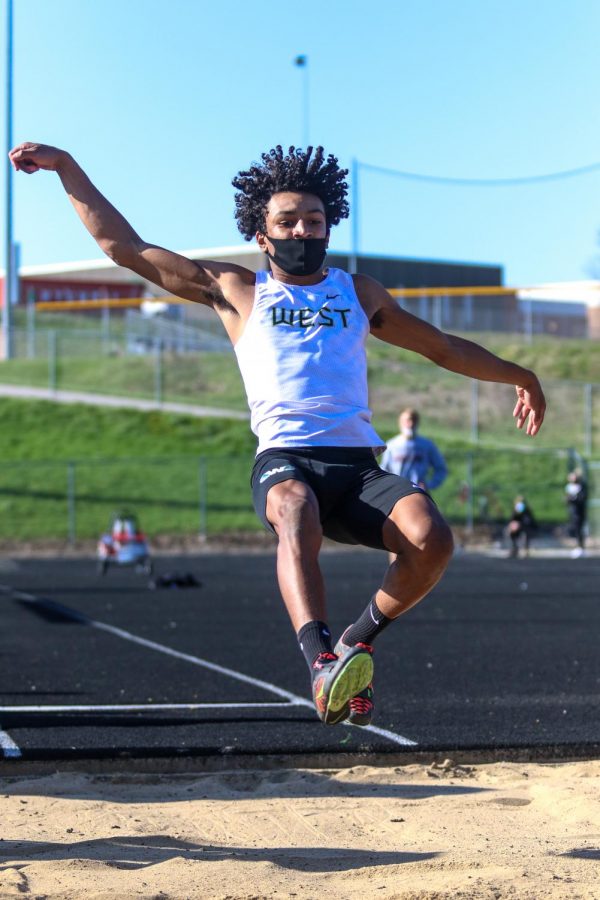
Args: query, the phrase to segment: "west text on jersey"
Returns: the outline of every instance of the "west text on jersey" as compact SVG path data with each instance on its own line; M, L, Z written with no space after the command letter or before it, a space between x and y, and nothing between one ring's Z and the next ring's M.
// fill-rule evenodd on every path
M281 325L300 328L309 328L313 326L338 327L348 328L348 320L349 308L344 309L332 308L325 305L316 311L309 308L293 309L282 307L273 307L271 311L272 315L272 325L277 326Z

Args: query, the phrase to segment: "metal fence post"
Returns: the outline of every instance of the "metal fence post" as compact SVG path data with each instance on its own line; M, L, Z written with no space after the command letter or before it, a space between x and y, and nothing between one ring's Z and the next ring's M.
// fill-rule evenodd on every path
M68 541L71 545L75 543L76 535L76 463L70 460L67 464L67 510L68 518L67 527Z
M471 441L474 443L478 443L479 437L479 421L478 417L479 401L479 382L474 379L471 382Z
M163 382L162 359L162 340L159 338L156 342L155 346L154 391L155 402L160 405L162 403L163 393Z
M474 529L474 453L468 451L466 461L466 482L467 486L466 509L466 529L468 533L472 533Z
M584 426L583 430L584 434L584 454L590 458L593 453L593 385L587 382L584 386Z
M48 356L49 378L49 389L54 393L57 389L57 333L55 329L48 331Z
M36 357L35 320L35 292L30 288L27 295L27 358L32 359Z
M527 345L533 343L533 330L534 326L533 319L533 302L531 298L527 298L525 301L525 337Z
M442 325L442 321L443 317L442 312L442 302L443 298L439 295L435 295L432 299L432 314L433 322L434 326L441 330L443 326Z
M102 334L103 350L105 355L108 355L110 348L110 308L107 304L102 307Z
M207 461L205 457L200 457L198 473L199 477L199 535L204 541L207 536Z

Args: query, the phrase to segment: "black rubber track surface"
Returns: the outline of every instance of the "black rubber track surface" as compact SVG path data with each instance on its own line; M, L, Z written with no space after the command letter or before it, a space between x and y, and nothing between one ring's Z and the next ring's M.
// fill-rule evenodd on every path
M373 758L424 751L520 751L533 755L596 755L600 746L600 560L539 558L511 560L459 554L434 592L380 636L375 653L376 730L322 725L310 707L308 675L277 590L273 555L208 555L157 559L157 572L193 572L202 587L149 590L147 578L125 568L97 577L93 560L21 560L0 565L0 738L4 756L26 760L264 756L366 754ZM324 553L322 559L335 638L366 604L386 567L385 555L374 551Z

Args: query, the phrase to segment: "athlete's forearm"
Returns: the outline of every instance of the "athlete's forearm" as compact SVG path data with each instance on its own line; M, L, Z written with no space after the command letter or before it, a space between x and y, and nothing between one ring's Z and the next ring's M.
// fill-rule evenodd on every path
M370 317L371 331L374 336L390 344L417 352L445 369L482 380L523 386L538 382L533 373L516 364L500 358L473 342L439 330L423 320L401 309L377 283L360 281L363 306L368 313L374 306L377 310Z
M479 380L516 385L525 387L539 383L533 372L513 362L501 358L475 343L457 336L448 334L446 345L439 358L435 360L440 365L447 369Z
M79 217L86 228L99 245L103 252L116 261L126 263L127 252L141 243L140 238L128 222L97 189L77 162L67 153L63 153L56 168L65 190Z

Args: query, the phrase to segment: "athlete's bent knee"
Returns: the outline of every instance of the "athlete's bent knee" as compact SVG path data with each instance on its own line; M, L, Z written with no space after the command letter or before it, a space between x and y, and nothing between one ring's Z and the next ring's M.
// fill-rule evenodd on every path
M422 549L426 556L444 568L446 567L453 553L454 547L454 542L452 532L445 520L441 516L433 524L424 542Z
M415 494L404 498L396 504L384 527L384 538L388 549L406 559L413 557L418 558L419 564L445 568L453 552L454 544L451 530L431 500L424 495Z

